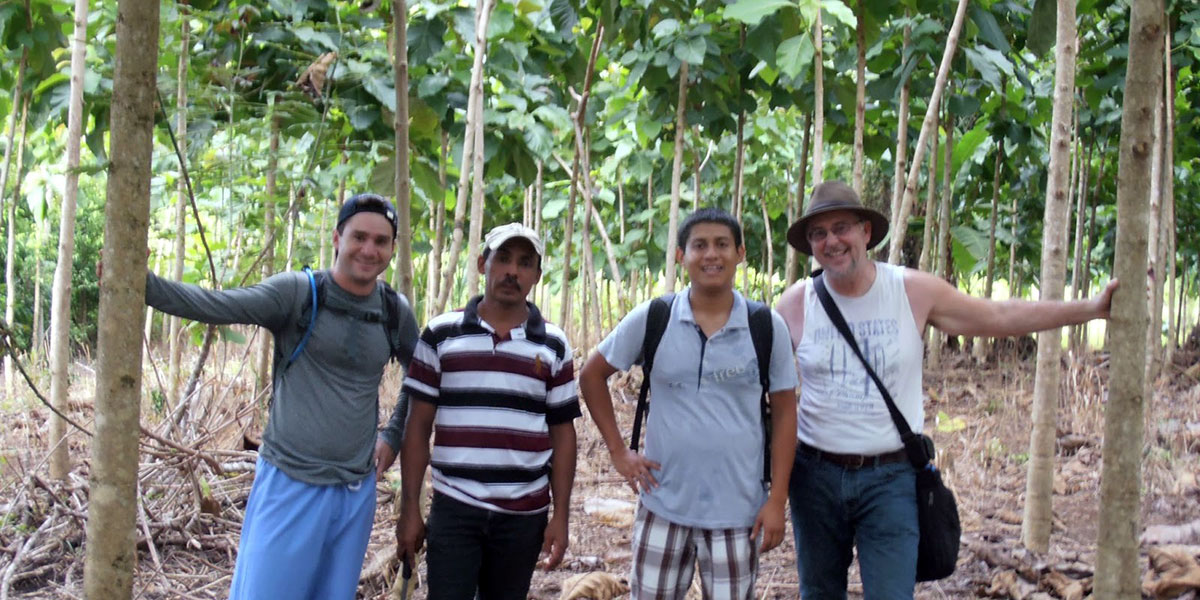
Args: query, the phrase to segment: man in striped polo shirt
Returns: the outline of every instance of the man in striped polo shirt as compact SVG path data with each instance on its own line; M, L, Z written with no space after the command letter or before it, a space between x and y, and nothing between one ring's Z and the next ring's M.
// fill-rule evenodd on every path
M427 580L430 600L525 599L539 552L548 554L545 566L552 569L561 561L568 543L569 500L576 464L576 435L572 421L581 415L575 387L571 347L562 329L544 321L536 306L525 299L541 274L542 242L534 230L512 222L489 231L477 267L485 277L485 292L462 309L433 318L421 335L403 387L413 400L403 442L401 515L397 525L400 559L410 564L423 542L427 541ZM421 519L419 503L425 466L432 465L434 494L427 526ZM434 431L432 455L428 441Z

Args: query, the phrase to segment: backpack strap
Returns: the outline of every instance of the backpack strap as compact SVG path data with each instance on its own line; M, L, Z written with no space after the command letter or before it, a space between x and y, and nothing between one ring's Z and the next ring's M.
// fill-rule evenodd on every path
M768 485L771 480L771 416L769 397L769 382L771 355L774 330L771 309L765 304L757 301L747 300L748 321L751 337L757 360L761 390L760 407L764 432L764 449L763 482Z
M639 393L637 405L635 412L630 448L634 451L638 451L642 425L645 415L648 411L648 394L655 353L667 326L675 296L672 292L651 300L648 308L646 324L646 330L642 346L641 360L643 371L643 378Z
M319 306L318 291L318 285L317 278L310 266L304 266L303 270L307 277L311 293L309 308L310 316L305 330L300 340L283 366L284 371L291 366L291 365L302 352L310 337L314 327Z
M384 313L384 326L388 341L390 353L390 361L401 362L400 325L400 301L399 294L385 282L381 280L379 285Z

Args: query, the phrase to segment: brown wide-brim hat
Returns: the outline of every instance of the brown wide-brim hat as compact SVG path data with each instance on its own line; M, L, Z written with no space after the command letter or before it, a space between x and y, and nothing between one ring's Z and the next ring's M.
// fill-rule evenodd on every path
M889 230L889 220L881 213L862 204L858 195L851 187L840 181L830 181L821 183L815 187L804 215L788 228L787 239L790 245L804 254L813 255L812 248L807 238L807 228L812 219L823 214L836 211L852 211L871 223L871 236L866 247L869 250L875 247L886 237Z

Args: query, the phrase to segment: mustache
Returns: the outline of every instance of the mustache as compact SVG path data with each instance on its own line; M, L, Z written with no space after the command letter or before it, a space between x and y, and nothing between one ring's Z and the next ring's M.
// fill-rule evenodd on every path
M517 278L512 276L505 276L499 283L499 285L504 286L520 287Z

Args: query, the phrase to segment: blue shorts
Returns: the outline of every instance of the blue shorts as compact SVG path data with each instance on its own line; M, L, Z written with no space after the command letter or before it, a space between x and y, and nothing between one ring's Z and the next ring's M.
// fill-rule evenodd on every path
M375 512L375 476L373 472L360 482L340 485L313 485L293 479L259 456L242 530L230 594L231 600L272 600L284 598L298 600L354 600Z

